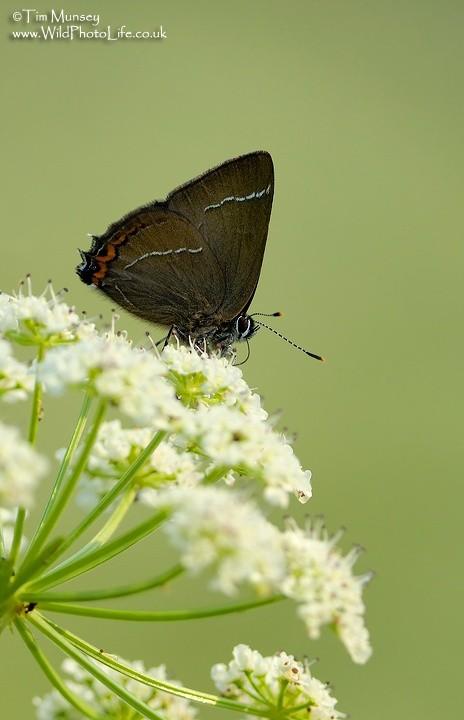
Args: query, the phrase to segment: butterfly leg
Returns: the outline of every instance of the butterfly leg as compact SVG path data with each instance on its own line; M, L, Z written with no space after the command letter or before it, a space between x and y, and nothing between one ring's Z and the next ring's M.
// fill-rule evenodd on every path
M166 337L159 341L159 343L163 342L164 339L163 350L168 344L174 328L174 325L172 325L169 330L168 335L167 333Z

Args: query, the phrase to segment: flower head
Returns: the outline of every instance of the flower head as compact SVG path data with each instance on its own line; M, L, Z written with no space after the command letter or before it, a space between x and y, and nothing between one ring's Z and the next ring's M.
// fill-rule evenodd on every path
M32 390L34 385L34 377L28 366L13 357L11 345L6 340L0 339L0 396L9 402L25 399Z
M50 350L39 369L39 376L50 393L61 394L67 386L84 386L91 389L101 397L106 399L119 408L121 412L137 423L150 424L157 429L166 429L173 420L180 417L183 410L181 403L176 399L173 387L164 377L166 371L163 365L152 353L139 348L135 348L121 335L107 334L101 335L94 334L71 346L59 347Z
M73 660L67 658L61 665L66 684L71 692L96 712L109 720L120 720L127 717L127 705ZM187 700L166 693L140 683L102 665L98 666L109 677L146 704L154 711L167 720L194 720L196 711ZM33 703L36 709L37 720L81 720L82 714L77 710L55 690L42 697L35 697ZM178 685L177 681L168 679L164 665L145 670L141 660L125 664L137 671L149 675L158 680ZM142 717L132 712L130 718Z
M28 278L28 294L23 294L22 290L16 295L0 293L0 332L4 334L11 339L23 345L45 345L50 346L73 341L78 335L78 331L82 322L74 309L63 302L56 296L50 282L43 294L38 296L32 294L30 283L30 278Z
M80 485L79 500L84 507L93 507L100 498L109 491L153 437L153 431L151 427L137 428L123 428L119 419L104 423L101 427L95 444L90 455L86 474L83 478ZM149 502L149 493L167 484L190 486L197 484L202 477L200 473L203 463L196 455L186 452L174 443L172 439L168 438L158 446L133 480L134 485L139 489L139 499Z
M47 470L48 464L45 458L38 454L30 445L22 439L17 428L0 423L0 507L9 508L20 506L28 508L32 505L34 491L37 483Z
M168 370L170 378L174 385L178 396L189 407L197 407L201 405L215 405L219 404L236 407L246 414L254 414L262 419L266 419L267 415L260 407L259 397L252 392L243 378L242 371L225 358L198 352L190 347L169 345L164 349L161 358Z
M331 694L327 685L313 677L308 666L296 661L292 655L281 652L273 656L264 657L257 651L243 644L235 647L233 651L233 658L228 665L221 663L213 666L211 672L212 679L218 689L222 694L260 710L269 710L269 705L273 706L289 713L291 708L299 708L291 713L291 717L297 720L335 720L346 716L335 709L337 701Z
M288 503L289 494L293 494L302 502L306 502L311 496L311 473L303 470L292 449L283 436L274 431L263 418L256 414L245 414L238 409L222 405L216 405L212 407L200 407L193 415L187 431L204 454L211 459L214 465L227 468L257 480L264 486L264 498L270 503L285 507Z
M321 523L315 523L305 532L292 523L282 535L282 540L288 566L287 576L282 586L282 592L299 603L299 614L305 622L310 638L317 638L323 625L329 624L333 625L354 661L360 663L366 662L371 654L368 632L364 624L364 616L365 608L362 597L362 590L369 576L354 576L353 567L359 552L356 548L344 557L335 546L337 536L330 538Z
M275 586L283 577L283 557L278 529L268 522L254 505L229 490L211 487L200 487L193 488L174 488L162 491L153 501L154 506L170 511L171 516L165 530L173 543L181 552L181 561L187 569L197 572L208 567L213 568L215 576L212 585L226 594L233 594L241 583L247 582L264 593Z

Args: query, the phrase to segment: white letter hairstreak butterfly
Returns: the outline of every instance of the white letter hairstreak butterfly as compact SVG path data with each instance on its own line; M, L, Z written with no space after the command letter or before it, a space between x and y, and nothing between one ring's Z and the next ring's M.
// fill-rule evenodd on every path
M92 248L87 252L81 251L82 262L77 268L78 276L87 284L92 284L126 310L147 321L166 326L183 342L205 343L207 347L223 354L229 352L233 343L251 338L261 324L246 313L257 288L266 242L274 192L274 174L272 158L268 152L256 151L228 161L172 191L165 200L152 202L131 212L109 227L102 236L93 236Z

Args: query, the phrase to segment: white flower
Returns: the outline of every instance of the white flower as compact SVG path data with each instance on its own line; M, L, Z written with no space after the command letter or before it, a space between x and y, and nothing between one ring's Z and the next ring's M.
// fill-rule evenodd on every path
M177 421L186 411L176 398L172 386L163 376L166 371L163 365L153 354L142 349L134 348L122 337L109 333L105 335L93 335L73 345L54 348L48 352L43 362L39 367L39 376L50 393L61 394L68 385L86 386L91 383L100 397L106 398L119 407L120 411L139 424L149 424L156 429L167 429L173 421Z
M152 428L123 428L119 419L102 424L89 459L87 473L80 482L78 499L83 507L93 507L100 498L109 491L117 480L152 439L154 432ZM184 486L196 485L202 477L199 471L201 463L198 457L179 448L168 437L155 450L136 476L133 481L140 489L138 499L150 503L150 495L153 489L168 483Z
M2 539L4 552L5 556L9 555L14 535L14 529L16 521L17 511L16 509L8 509L0 507L0 535ZM27 545L27 539L22 535L20 548L21 550Z
M237 409L221 405L217 405L210 407L201 407L190 416L190 425L184 424L184 431L192 437L201 449L213 462L216 466L230 468L261 481L264 486L264 496L268 502L284 507L288 504L288 494L295 494L301 502L306 502L311 496L311 475L309 471L303 471L289 444L265 422L256 415L245 415Z
M26 442L20 436L18 429L0 423L0 507L12 508L16 506L31 507L33 500L33 495L37 482L46 472L48 465L46 459L41 456Z
M249 583L259 591L266 592L281 582L283 575L283 561L279 531L267 521L255 506L229 490L200 486L192 489L172 488L161 491L153 500L154 507L166 509L172 513L165 527L168 536L181 553L181 563L193 573L209 567L213 568L214 576L212 586L227 594L233 594L241 583Z
M15 340L24 344L39 344L44 341L50 344L72 341L76 336L76 332L82 322L73 308L60 301L54 293L50 283L41 297L33 295L29 285L29 293L25 296L21 292L17 295L0 294L0 332L6 333Z
M68 658L62 664L62 671L67 685L71 692L88 705L97 713L109 720L120 720L127 716L128 706L100 682L73 660ZM195 720L196 709L186 700L142 684L100 664L97 666L110 678L147 705L166 720ZM36 709L37 720L81 720L82 714L67 702L55 689L54 690L43 697L34 697L33 702ZM130 663L124 662L136 671L149 675L155 679L175 685L179 685L178 681L167 678L164 665L145 670L144 665L140 660ZM130 717L140 717L131 712Z
M290 714L297 720L335 720L346 716L335 709L337 701L330 693L328 686L313 677L308 666L296 661L293 656L282 652L273 656L263 657L259 652L244 645L239 645L234 648L232 661L227 665L222 663L212 666L211 675L217 688L222 694L260 710L270 711L269 704L287 712L292 708L300 708Z
M188 406L196 406L200 404L222 404L236 407L245 413L254 414L264 420L268 415L260 408L260 398L252 393L244 379L241 370L225 358L198 352L190 348L183 346L176 347L169 344L163 351L161 358L170 373L170 377L174 384L178 395Z
M292 523L282 535L282 541L288 564L288 574L281 588L283 593L300 604L299 613L306 625L310 637L316 639L319 635L323 625L333 624L355 663L363 663L367 661L371 653L368 633L364 623L365 608L362 597L362 590L370 576L355 576L352 570L359 553L356 548L344 557L335 547L338 536L329 538L322 524L316 523L305 532Z
M11 344L0 338L0 394L6 401L11 402L25 399L32 390L34 385L34 377L27 365L15 359L12 354Z

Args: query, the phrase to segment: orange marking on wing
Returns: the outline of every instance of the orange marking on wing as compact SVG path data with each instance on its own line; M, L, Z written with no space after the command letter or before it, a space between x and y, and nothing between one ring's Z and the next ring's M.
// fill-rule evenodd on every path
M92 283L98 286L106 274L108 269L107 264L116 258L117 252L116 248L129 240L140 231L148 227L151 223L148 214L139 219L133 219L132 224L120 230L106 243L101 252L107 253L95 256L94 260L98 263L99 268L92 276Z

